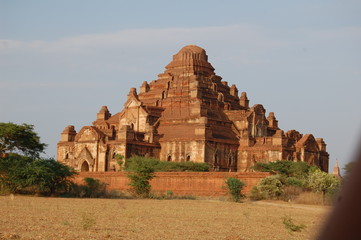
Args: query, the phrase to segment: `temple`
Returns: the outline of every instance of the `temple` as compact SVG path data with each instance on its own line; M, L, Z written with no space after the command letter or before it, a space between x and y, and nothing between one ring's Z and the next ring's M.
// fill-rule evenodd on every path
M190 45L182 48L165 68L164 72L158 75L158 79L150 82L144 81L140 87L139 92L134 88L130 89L122 111L112 115L106 106L101 107L96 119L91 126L85 126L77 133L73 126L67 126L61 134L61 139L57 147L57 160L66 164L80 171L115 171L119 169L116 159L117 154L128 158L134 155L146 156L158 158L162 161L188 161L208 163L213 171L252 171L252 166L257 162L269 162L279 160L302 161L318 166L324 171L328 171L329 155L326 151L326 145L322 138L316 138L311 134L302 134L295 130L285 132L278 127L278 122L273 111L266 115L266 109L260 104L250 106L247 94L243 92L239 95L237 87L229 84L216 74L213 67L209 62L205 50L195 45Z

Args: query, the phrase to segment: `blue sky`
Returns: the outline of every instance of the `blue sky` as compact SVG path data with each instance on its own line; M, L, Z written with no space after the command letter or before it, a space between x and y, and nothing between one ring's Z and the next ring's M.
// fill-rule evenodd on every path
M55 156L57 142L64 127L71 124L78 130L85 125L90 125L102 105L107 105L113 114L122 110L129 88L140 86L142 82L154 80L182 47L189 44L195 44L205 49L217 74L230 84L236 84L239 90L247 92L251 104L262 103L268 112L274 111L282 130L296 129L305 134L312 133L317 137L323 137L327 144L332 167L337 157L341 166L351 160L361 132L360 90L361 86L361 1L166 1L34 1L0 0L0 103L0 122L33 123L43 142L48 143L47 156Z

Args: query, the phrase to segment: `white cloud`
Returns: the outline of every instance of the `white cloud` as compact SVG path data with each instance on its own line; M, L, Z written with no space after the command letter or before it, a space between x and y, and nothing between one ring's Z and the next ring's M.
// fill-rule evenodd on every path
M299 66L313 66L308 64L310 55L315 59L315 55L319 54L317 59L327 58L329 61L332 57L345 53L327 53L328 48L322 47L323 43L339 47L345 40L352 47L352 41L356 42L361 40L361 27L340 28L319 30L311 29L295 29L291 30L266 28L262 26L246 24L238 25L191 28L163 28L129 29L112 33L84 35L68 37L53 41L22 41L7 39L0 40L0 66L2 87L10 87L9 83L5 84L5 80L12 83L15 78L19 82L24 82L31 78L38 77L36 85L45 87L48 81L59 82L61 78L70 80L79 77L80 79L93 78L106 75L112 72L123 76L127 79L138 78L148 74L155 77L171 59L171 54L175 54L182 46L189 44L196 44L206 49L210 60L214 67L223 71L227 67L231 68L230 74L234 74L236 68L240 66L268 66L272 64L284 64L283 68L287 69L290 60ZM324 49L321 51L302 55L302 51L310 47ZM291 57L292 54L300 54L296 57Z
M231 26L191 28L170 28L136 29L130 29L112 33L103 34L83 35L65 38L50 42L42 41L37 41L25 42L13 40L0 40L0 51L19 49L24 49L48 52L65 53L63 52L78 50L104 49L109 48L113 49L119 47L137 47L173 45L177 42L181 44L185 42L191 43L196 42L224 43L231 42L241 45L255 45L269 47L275 45L285 44L283 41L269 39L265 36L266 30L261 27L253 25L233 25Z

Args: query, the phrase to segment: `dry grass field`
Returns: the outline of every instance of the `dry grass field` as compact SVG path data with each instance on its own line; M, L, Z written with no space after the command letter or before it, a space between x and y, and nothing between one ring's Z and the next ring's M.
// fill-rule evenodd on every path
M204 239L248 240L253 239L281 240L286 239L312 239L330 210L330 207L292 204L279 202L251 202L237 203L214 200L136 200L114 199L76 199L15 196L0 196L0 239L67 239L71 240L90 239ZM304 228L299 232L292 232L288 230L283 222L285 218L292 219L296 225L304 224Z

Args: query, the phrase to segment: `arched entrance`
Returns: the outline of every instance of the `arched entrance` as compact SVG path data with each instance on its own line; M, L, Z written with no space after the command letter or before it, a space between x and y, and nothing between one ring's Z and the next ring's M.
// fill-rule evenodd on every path
M84 161L82 165L81 166L81 172L89 172L89 165L87 161Z

